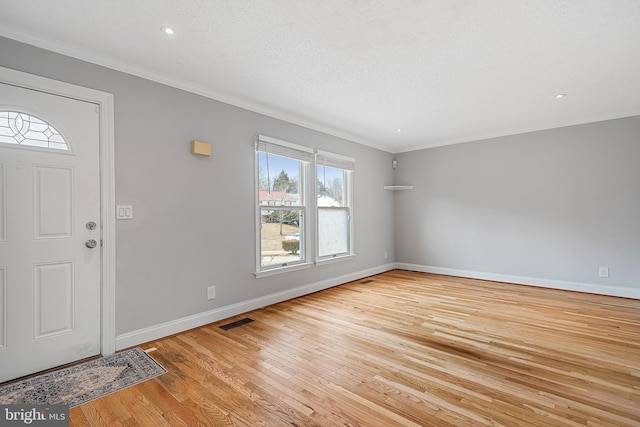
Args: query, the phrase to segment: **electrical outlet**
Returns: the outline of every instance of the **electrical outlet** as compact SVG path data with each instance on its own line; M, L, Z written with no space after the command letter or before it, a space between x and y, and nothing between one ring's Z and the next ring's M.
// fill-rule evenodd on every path
M384 253L384 258L387 259L388 257L388 251L385 250Z
M209 286L207 289L207 300L211 300L215 299L216 295L215 296L216 287L214 286Z
M609 276L609 268L607 267L599 267L599 277L608 278Z

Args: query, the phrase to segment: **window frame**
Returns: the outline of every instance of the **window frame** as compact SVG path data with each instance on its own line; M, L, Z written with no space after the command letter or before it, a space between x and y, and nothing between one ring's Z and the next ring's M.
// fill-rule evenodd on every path
M314 213L315 259L315 264L318 265L348 260L355 258L354 245L354 232L353 194L355 163L355 159L350 157L322 150L316 150L314 158ZM336 253L320 256L320 229L319 212L321 207L317 205L318 193L318 166L326 166L338 169L342 169L344 186L343 191L343 206L329 209L342 209L346 210L348 223L347 232L347 242L348 248L346 252Z
M254 191L256 219L255 225L256 229L255 236L256 241L255 260L256 269L254 274L258 278L311 267L314 263L310 261L311 255L309 250L310 232L312 225L309 202L309 184L310 170L314 157L313 149L296 144L263 135L258 135L255 141L255 193ZM270 207L287 210L300 211L301 220L299 260L267 266L262 266L262 238L261 234L262 222L262 209ZM299 161L299 175L298 179L299 205L293 206L284 204L278 205L260 205L260 197L259 156L261 152L289 158Z

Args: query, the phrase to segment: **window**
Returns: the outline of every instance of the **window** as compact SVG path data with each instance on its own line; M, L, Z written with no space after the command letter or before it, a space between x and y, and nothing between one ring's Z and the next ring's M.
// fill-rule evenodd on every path
M318 150L314 156L314 149L261 135L256 140L256 237L256 278L312 266L310 259L315 259L315 264L353 258L353 228L352 199L355 162L353 158ZM310 172L312 163L315 167L315 175ZM307 212L314 207L316 212Z
M316 253L317 261L329 260L352 255L352 177L355 166L354 159L332 153L324 152L319 150L316 155L316 228L317 232Z
M257 245L259 249L256 276L260 277L260 272L278 271L308 266L306 238L307 214L306 181L313 158L313 150L309 148L268 137L259 134L256 144L257 186Z
M68 145L60 133L50 124L34 116L24 113L13 111L0 111L0 143L2 143L32 147L69 151Z

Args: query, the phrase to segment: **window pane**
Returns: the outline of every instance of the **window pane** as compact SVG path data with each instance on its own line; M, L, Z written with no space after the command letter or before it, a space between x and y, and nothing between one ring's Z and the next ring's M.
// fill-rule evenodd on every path
M260 232L261 252L261 267L276 266L280 266L300 261L304 259L301 243L301 237L303 233L301 210L273 209L269 209L261 208L261 228Z
M322 165L317 165L317 205L324 207L345 207L345 202L344 196L345 194L345 183L344 170Z
M259 201L261 206L267 205L272 206L300 206L300 161L295 159L280 156L264 152L258 152L259 181Z
M326 208L318 207L318 256L321 257L349 252L349 227L348 212L346 208Z
M12 111L0 111L0 143L4 143L18 145L69 151L69 147L60 133L50 124L45 122L34 116L24 113Z

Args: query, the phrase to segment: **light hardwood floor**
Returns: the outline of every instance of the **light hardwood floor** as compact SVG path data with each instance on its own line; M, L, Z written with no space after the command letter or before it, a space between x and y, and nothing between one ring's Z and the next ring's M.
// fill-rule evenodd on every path
M269 307L143 345L142 349L157 347L151 355L169 370L168 374L70 410L72 425L211 426L574 426L640 426L640 300L635 300L395 270ZM249 316L254 322L226 331L218 326Z

